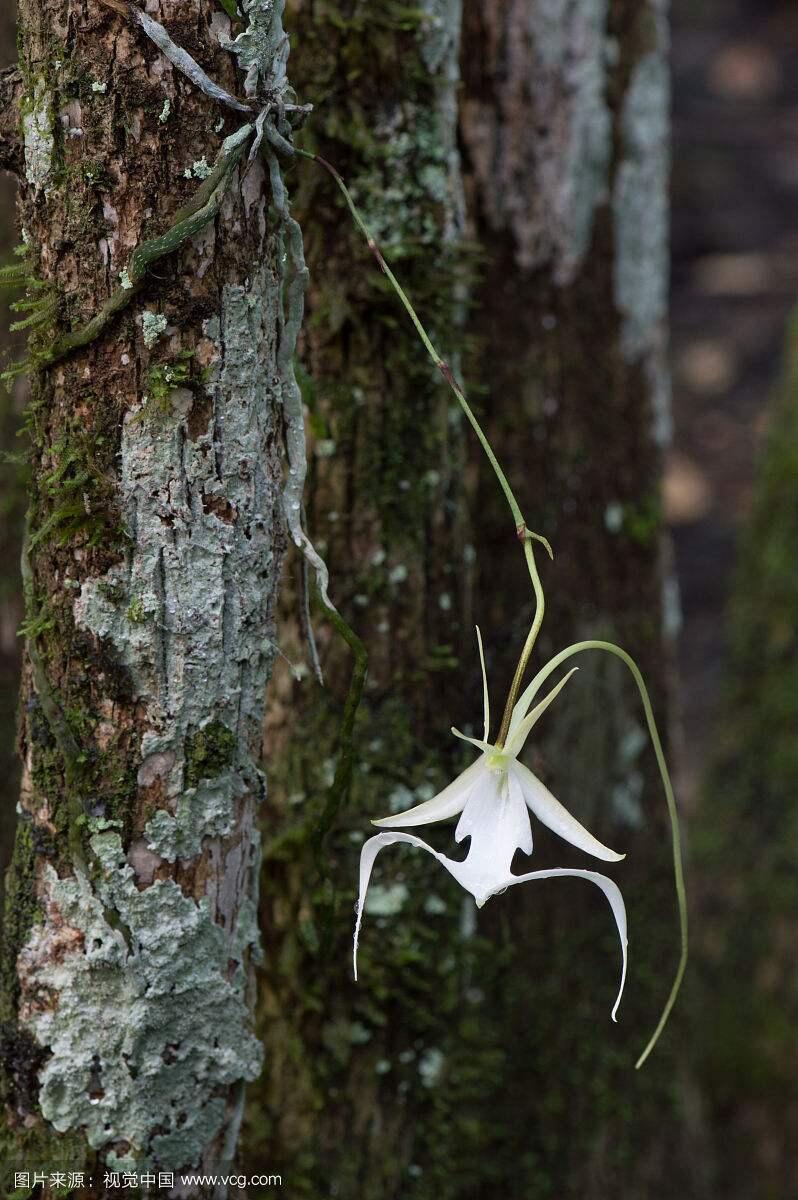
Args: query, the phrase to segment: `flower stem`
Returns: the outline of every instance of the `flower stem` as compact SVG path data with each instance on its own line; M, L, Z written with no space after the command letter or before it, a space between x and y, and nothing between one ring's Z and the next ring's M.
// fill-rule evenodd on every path
M545 599L534 556L533 543L534 534L524 533L524 550L535 596L536 608L532 624L520 656L506 702L496 743L498 749L504 746L507 736L513 711L537 636L543 620L545 608ZM550 554L550 547L545 542Z
M539 671L525 690L519 701L519 710L522 716L549 675L574 654L593 649L609 652L622 660L631 672L638 688L642 701L649 733L654 750L664 790L670 820L674 876L680 927L680 954L675 977L655 1030L636 1063L636 1069L640 1068L653 1050L670 1016L685 973L688 955L688 921L679 820L674 794L649 695L641 673L631 656L619 647L609 642L589 640L574 644L559 652Z

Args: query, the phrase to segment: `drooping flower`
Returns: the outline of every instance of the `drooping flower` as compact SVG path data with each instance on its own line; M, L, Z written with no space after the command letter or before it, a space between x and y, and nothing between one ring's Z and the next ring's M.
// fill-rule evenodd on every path
M354 940L354 973L357 980L357 950L364 906L374 862L382 848L397 843L407 843L431 853L475 899L478 906L513 885L536 880L568 876L590 880L604 892L616 922L622 950L621 984L611 1015L615 1021L624 986L627 961L626 909L619 889L611 879L594 871L560 868L513 874L511 866L516 849L531 855L533 846L530 812L555 833L579 849L610 863L625 857L604 846L567 811L535 775L517 759L533 727L576 669L570 671L528 715L516 705L505 746L488 743L489 703L481 638L477 629L483 677L485 726L483 740L466 737L453 729L454 734L476 745L481 756L436 796L408 810L373 822L377 826L393 830L428 824L460 816L455 832L455 842L471 839L465 859L455 860L437 851L415 835L401 832L379 833L364 843L361 851L358 907Z

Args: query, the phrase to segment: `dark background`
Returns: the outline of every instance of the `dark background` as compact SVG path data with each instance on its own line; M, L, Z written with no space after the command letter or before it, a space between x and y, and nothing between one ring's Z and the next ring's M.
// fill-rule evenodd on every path
M685 766L689 799L694 804L719 698L725 651L724 619L736 554L737 533L750 508L756 466L768 424L771 399L781 370L786 323L798 295L798 12L791 3L676 0L672 8L673 78L672 286L671 307L674 437L665 484L666 507L674 541L683 612L680 662Z

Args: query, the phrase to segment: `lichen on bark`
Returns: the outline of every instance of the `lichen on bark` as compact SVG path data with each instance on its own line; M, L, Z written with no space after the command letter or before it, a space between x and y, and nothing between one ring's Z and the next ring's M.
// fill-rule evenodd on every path
M69 1144L75 1162L89 1155L95 1166L221 1167L233 1152L245 1084L259 1069L260 1051L251 1029L252 965L258 954L256 921L259 840L253 816L265 789L258 763L265 688L274 654L273 613L284 539L280 499L281 397L277 369L281 262L261 164L232 164L216 217L132 287L129 304L49 370L35 373L29 418L32 478L28 561L30 664L26 669L21 739L25 765L12 904L20 906L20 919L7 921L2 999L3 1035L11 1065L28 1053L31 1069L6 1072L4 1149L18 1164L26 1148ZM54 336L85 327L123 282L136 248L165 236L204 184L183 174L186 163L213 162L243 125L184 79L140 28L106 5L87 15L80 0L20 0L20 28L28 106L53 115L46 184L42 171L22 190L21 207L32 271L57 297ZM228 93L238 87L235 56L219 44L216 0L176 0L155 14ZM284 68L286 44L279 21L264 45ZM251 5L268 22L269 5ZM144 319L155 314L156 339Z
M111 1170L141 1171L165 1163L175 1172L199 1163L227 1120L225 1090L259 1074L261 1050L251 1031L246 996L246 955L257 932L246 904L232 930L224 930L214 921L208 897L196 904L169 878L140 890L117 833L97 833L90 841L99 869L91 881L80 872L61 880L50 866L45 867L39 893L46 913L20 954L18 968L24 994L19 1021L49 1053L39 1076L41 1113L59 1132L82 1129L92 1150L106 1150L106 1163Z
M146 705L147 727L141 734L140 786L159 789L163 797L142 831L148 850L172 862L197 856L206 837L229 836L236 822L240 798L263 787L249 748L257 744L264 692L274 653L263 624L274 594L276 577L273 518L279 487L261 451L276 436L274 354L279 284L270 268L259 268L246 286L227 285L222 294L220 316L205 323L203 389L208 407L200 425L188 429L198 398L186 388L167 389L165 411L152 411L148 396L126 415L120 454L120 513L135 549L104 575L85 581L75 602L75 624L113 646L130 677L136 700ZM235 733L234 762L188 785L186 778L186 748L193 731L200 731L218 721Z

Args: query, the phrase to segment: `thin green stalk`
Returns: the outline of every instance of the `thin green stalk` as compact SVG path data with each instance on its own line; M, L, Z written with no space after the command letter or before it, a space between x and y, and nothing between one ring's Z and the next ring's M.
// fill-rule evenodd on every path
M509 729L513 711L521 685L545 613L545 599L534 556L533 539L543 542L549 554L553 559L553 554L549 543L539 535L526 532L524 549L536 602L536 609L532 624L517 665L505 706L498 736L495 744L499 749L504 746Z
M681 847L679 819L673 790L649 695L641 673L629 654L612 643L596 640L588 640L571 645L554 656L535 676L519 700L517 710L523 717L534 697L547 678L567 659L580 652L594 649L608 652L621 659L631 672L639 691L665 794L670 819L674 875L680 926L680 957L672 986L656 1028L636 1063L636 1069L640 1068L653 1050L669 1018L682 982L688 958L688 916Z

